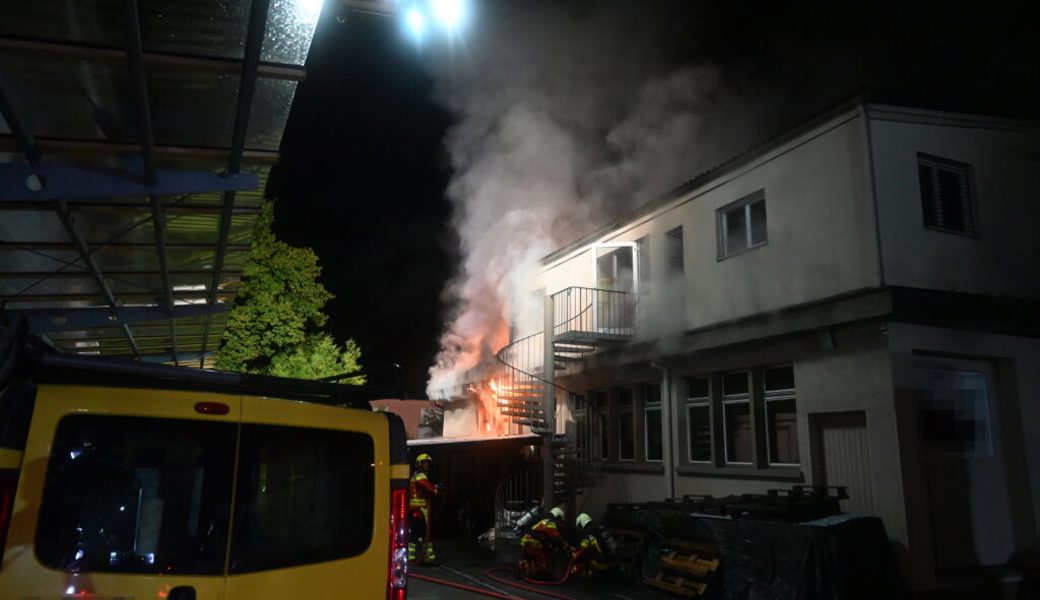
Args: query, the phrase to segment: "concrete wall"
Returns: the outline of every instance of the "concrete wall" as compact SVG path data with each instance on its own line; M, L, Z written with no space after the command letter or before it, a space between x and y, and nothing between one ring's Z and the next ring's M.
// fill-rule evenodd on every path
M963 528L964 537L972 537L972 528L982 528L982 538L987 538L986 531L1009 530L1005 558L1014 562L1016 554L1037 547L1040 509L1040 340L892 323L889 334L893 377L899 414L899 447L901 455L907 517L911 580L917 587L936 583L936 540L944 539L933 527L935 501L943 504L960 503L965 510ZM995 451L993 459L997 461L996 477L1001 485L966 475L964 491L930 498L929 479L932 469L918 443L919 435L915 403L919 399L914 370L924 360L968 361L991 367L990 403L995 413L991 423ZM976 539L983 551L999 550L1000 539Z
M870 130L882 244L885 283L893 285L1021 297L1040 297L1040 165L1037 154L1040 144L1040 133L1021 131L1024 125L991 119L987 120L958 117L928 119L927 123L907 122L908 118L922 118L922 111L894 108L871 111ZM979 234L974 237L924 228L917 168L917 152L970 164L973 169Z
M633 241L650 234L650 291L645 301L656 308L647 312L657 318L674 317L665 329L697 328L880 285L880 275L863 119L853 110L835 118L689 194L550 261L542 270L539 285L551 293L572 285L593 285L591 243ZM716 209L763 189L766 200L768 243L738 255L719 260ZM684 233L684 276L676 287L666 286L666 231L681 225Z

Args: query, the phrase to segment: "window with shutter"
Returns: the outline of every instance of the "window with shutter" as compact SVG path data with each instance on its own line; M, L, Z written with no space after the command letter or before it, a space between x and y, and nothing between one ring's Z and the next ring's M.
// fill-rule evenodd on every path
M918 153L918 173L922 205L923 221L926 227L943 231L971 235L975 235L977 231L971 168L968 164Z

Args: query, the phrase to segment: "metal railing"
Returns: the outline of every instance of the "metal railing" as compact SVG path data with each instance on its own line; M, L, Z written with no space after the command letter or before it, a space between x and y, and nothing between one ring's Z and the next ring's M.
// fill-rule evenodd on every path
M554 318L553 336L558 337L574 332L588 334L593 337L630 336L635 332L637 293L582 287L570 287L552 295Z
M495 529L498 537L509 537L513 533L517 521L524 511L538 502L542 495L542 482L540 465L536 463L530 463L498 484L495 493Z

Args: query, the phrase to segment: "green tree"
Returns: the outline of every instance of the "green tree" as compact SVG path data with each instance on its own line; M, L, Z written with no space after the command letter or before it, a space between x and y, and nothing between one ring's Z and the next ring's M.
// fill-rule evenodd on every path
M277 239L273 232L273 203L265 202L256 223L249 254L245 264L235 303L230 312L216 360L216 368L232 371L313 379L350 372L360 368L360 350L354 340L348 340L344 348L336 343L332 336L320 330L328 320L321 308L333 297L317 279L321 272L316 254L309 248L297 248ZM364 383L363 378L355 378L351 383Z

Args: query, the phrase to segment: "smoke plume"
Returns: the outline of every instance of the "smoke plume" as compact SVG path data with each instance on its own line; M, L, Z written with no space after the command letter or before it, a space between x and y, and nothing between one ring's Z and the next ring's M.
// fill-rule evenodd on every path
M487 5L461 46L443 50L432 63L439 99L458 119L445 143L454 173L447 192L454 206L453 222L463 262L444 293L451 309L428 387L431 396L461 382L466 371L482 364L509 341L510 328L523 335L541 330L541 298L536 296L532 276L546 254L700 173L720 157L746 145L753 128L746 102L713 64L675 64L662 51L677 33L666 11L649 6L640 13L621 4L567 6L524 2L516 5Z

